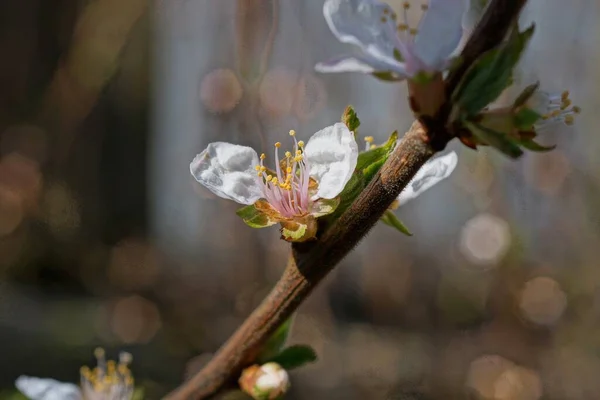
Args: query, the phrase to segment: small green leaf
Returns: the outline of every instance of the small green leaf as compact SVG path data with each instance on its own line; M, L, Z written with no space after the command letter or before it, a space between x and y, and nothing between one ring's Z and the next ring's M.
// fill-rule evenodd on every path
M311 203L310 208L311 206L310 213L314 218L318 218L332 213L336 210L340 203L340 199L341 198L337 197L333 199L319 199Z
M547 152L555 149L557 145L549 146L544 146L539 144L532 139L524 139L520 141L520 145L528 150L535 152Z
M395 215L391 210L387 210L384 214L380 219L380 221L389 226L408 236L412 236L412 233L408 229Z
M453 102L459 105L467 116L475 115L500 95L504 89L512 83L512 72L534 31L534 24L526 30L520 33L515 27L509 37L500 46L486 52L469 68L452 96Z
M275 332L267 341L264 345L262 350L257 358L258 363L263 364L267 362L274 357L280 352L286 341L292 326L293 316L285 321Z
M131 398L131 400L143 400L144 398L145 392L143 387L139 387L135 388Z
M525 88L519 95L516 99L513 104L513 108L519 107L523 105L528 101L538 88L539 86L539 82L530 85Z
M350 131L354 132L358 129L360 125L360 121L355 111L352 106L351 107L350 105L346 107L342 116L341 121L343 123L347 126Z
M342 214L352 203L367 185L385 162L395 147L397 141L398 135L395 130L390 136L386 143L376 148L359 153L356 167L353 175L340 194L340 203L336 209L329 217L334 220Z
M236 211L236 214L242 218L245 223L249 226L253 228L261 228L271 226L277 223L277 221L269 217L264 211L256 209L255 205L250 205L241 208Z
M519 110L514 116L514 124L516 128L521 129L528 129L532 127L542 116L534 110L524 107Z
M475 137L479 141L495 148L512 158L516 158L522 155L523 151L519 147L517 143L510 139L507 135L487 128L478 124L467 121L464 122L466 126Z
M290 370L294 369L309 363L315 362L317 358L316 352L310 346L304 345L296 345L285 348L279 354L268 361L275 362L285 369Z

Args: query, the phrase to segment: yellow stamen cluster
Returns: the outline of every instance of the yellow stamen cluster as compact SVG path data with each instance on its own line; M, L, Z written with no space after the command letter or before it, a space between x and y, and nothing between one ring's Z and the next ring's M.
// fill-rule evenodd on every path
M374 139L374 137L372 136L366 136L364 139L364 141L370 144L373 143Z
M254 167L258 176L264 176L264 179L272 185L278 186L287 191L292 191L292 182L295 172L293 167L294 163L299 163L303 161L303 150L305 143L302 141L297 141L297 149L293 155L289 150L284 153L285 159L285 167L282 167L282 172L284 177L281 181L277 177L270 174L265 175L267 168L261 164ZM295 130L290 130L289 135L294 138L296 134ZM260 157L261 161L267 159L263 152ZM282 143L276 142L274 147L280 148Z
M578 114L581 112L581 108L578 106L572 106L572 102L570 98L570 94L569 91L563 91L560 98L560 106L542 115L542 119L546 120L559 117L562 115L563 120L566 125L572 125L574 122L574 114Z
M409 11L412 7L411 2L409 1L404 1L401 6L402 6L402 12L403 16L402 21L395 27L399 33L407 33L414 36L418 33L417 29L410 26L409 21ZM428 3L422 3L420 6L421 12L426 12L429 8ZM386 9L384 9L384 15L382 18L382 22L387 22L386 15L390 12ZM392 13L391 17L394 21L398 18L395 13Z
M121 400L129 400L133 394L134 384L134 380L129 367L132 360L131 354L121 352L118 363L113 360L105 361L105 353L103 349L97 348L94 352L97 362L97 366L92 369L84 365L80 370L81 384L84 399Z

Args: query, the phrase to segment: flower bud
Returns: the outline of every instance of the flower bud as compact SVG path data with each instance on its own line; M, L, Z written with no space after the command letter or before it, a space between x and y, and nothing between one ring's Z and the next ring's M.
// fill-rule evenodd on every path
M259 400L272 400L281 398L290 387L289 377L287 371L278 364L273 362L269 362L260 366L254 365L245 369L242 374L239 380L240 388L254 399Z

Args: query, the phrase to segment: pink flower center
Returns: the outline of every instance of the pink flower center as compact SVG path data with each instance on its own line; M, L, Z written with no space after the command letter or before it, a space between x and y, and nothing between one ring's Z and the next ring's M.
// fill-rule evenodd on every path
M263 152L260 157L260 165L255 166L262 185L264 197L272 207L280 213L283 217L290 218L307 214L309 210L309 170L308 165L303 155L304 142L295 140L295 131L291 130L290 133L294 141L294 152L285 151L285 157L280 161L278 150L281 146L280 142L275 143L275 153L276 167L274 175L269 173L263 163L266 156Z

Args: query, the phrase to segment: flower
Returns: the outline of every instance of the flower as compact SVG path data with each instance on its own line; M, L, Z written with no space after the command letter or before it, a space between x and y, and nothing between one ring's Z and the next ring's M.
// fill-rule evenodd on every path
M532 95L527 102L526 105L541 115L541 120L535 124L536 132L554 125L562 123L566 125L572 125L574 122L575 115L581 113L581 107L573 105L569 95L569 91L564 91L560 94L536 90Z
M289 376L286 370L278 364L274 362L269 362L260 366L254 365L245 369L242 374L239 380L240 388L254 399L261 400L270 400L280 398L289 389L290 385Z
M131 400L134 392L134 381L128 366L132 359L131 354L123 352L120 354L118 363L112 360L106 361L104 349L97 348L94 353L97 359L97 366L92 370L85 366L80 370L81 382L80 387L70 383L65 383L52 379L21 376L16 380L16 388L31 400Z
M338 40L358 46L362 51L361 55L346 55L316 65L316 70L325 73L348 72L377 73L387 73L397 80L411 78L420 73L431 74L445 70L449 65L448 59L457 47L463 34L463 15L466 10L466 0L430 0L429 5L423 4L421 8L424 14L419 23L418 28L411 28L407 17L412 4L408 1L403 2L400 22L395 12L386 4L376 0L326 0L323 9L324 16L329 27Z
M315 133L305 145L303 141L297 141L293 130L289 133L294 142L293 151L286 151L282 160L279 153L281 142L275 143L275 170L269 170L264 164L266 157L264 153L259 156L252 148L223 142L210 143L205 150L196 156L190 165L190 170L195 179L218 196L246 205L253 205L259 216L260 224L254 216L250 225L254 227L270 226L278 222L282 224L282 233L285 240L302 241L314 238L316 233L316 218L333 212L339 202L337 198L351 177L357 164L358 148L352 132L342 123L337 123Z

